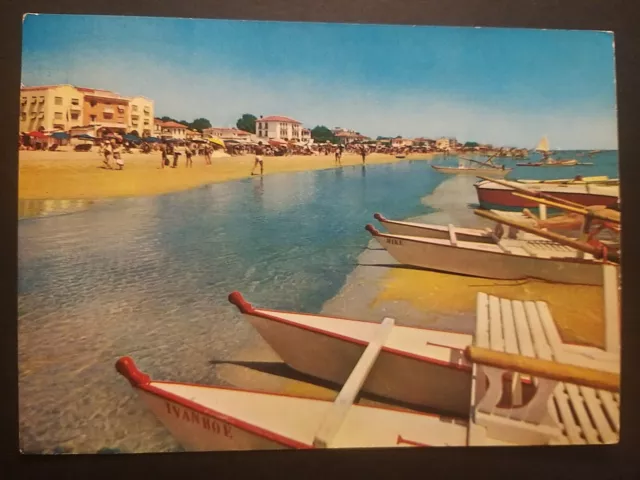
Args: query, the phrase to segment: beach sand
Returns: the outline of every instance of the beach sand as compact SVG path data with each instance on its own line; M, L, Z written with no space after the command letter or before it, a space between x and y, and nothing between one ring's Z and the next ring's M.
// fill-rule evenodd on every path
M149 196L184 190L211 183L248 178L254 163L255 155L232 156L214 156L211 167L204 164L204 157L196 156L193 161L193 168L185 168L185 159L181 157L178 168L160 168L161 159L160 152L123 154L125 166L122 171L103 169L102 157L96 152L53 151L19 151L19 198L24 200L49 199L96 199L118 197ZM335 167L333 155L308 156L294 155L283 157L264 157L264 174L326 169ZM407 160L384 154L370 154L366 160L367 164L392 163ZM344 154L342 165L361 165L361 157L354 154ZM414 159L430 159L430 154L421 154Z

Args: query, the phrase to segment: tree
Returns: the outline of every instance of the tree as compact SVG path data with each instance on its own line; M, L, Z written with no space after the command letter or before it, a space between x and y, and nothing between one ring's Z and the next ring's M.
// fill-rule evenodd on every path
M138 137L140 136L137 130L133 130L128 134Z
M468 141L470 142L466 142L463 147L468 148L478 147L480 145L476 142L474 142Z
M324 126L315 126L311 131L311 136L316 142L323 143L327 141L334 143L336 143L337 139L331 130Z
M211 128L212 126L209 120L205 118L198 118L189 124L189 128L196 130L201 133L202 133L204 129Z
M244 113L241 118L237 120L236 125L237 128L251 133L256 133L256 125L257 117L251 114Z

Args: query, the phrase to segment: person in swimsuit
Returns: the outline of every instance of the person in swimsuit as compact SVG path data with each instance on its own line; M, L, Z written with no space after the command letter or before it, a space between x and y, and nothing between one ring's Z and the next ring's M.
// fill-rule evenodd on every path
M255 160L253 168L250 175L254 175L255 170L258 165L260 166L260 175L263 175L263 158L264 150L262 146L262 142L260 141L256 147L255 150Z
M359 150L360 150L360 154L362 158L362 162L364 166L365 163L366 156L367 154L367 150L365 146L364 145L360 145Z
M112 169L112 167L110 163L111 153L111 145L107 142L106 141L103 145L104 164L105 164L107 168Z
M185 149L186 167L188 168L193 166L192 157L193 155L192 146L188 144L185 145Z

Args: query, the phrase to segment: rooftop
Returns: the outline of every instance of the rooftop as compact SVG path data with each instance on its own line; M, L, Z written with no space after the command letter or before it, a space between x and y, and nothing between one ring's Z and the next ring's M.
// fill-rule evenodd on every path
M301 124L301 122L291 118L283 116L266 116L268 117L258 118L257 121L260 122L277 122L290 123Z

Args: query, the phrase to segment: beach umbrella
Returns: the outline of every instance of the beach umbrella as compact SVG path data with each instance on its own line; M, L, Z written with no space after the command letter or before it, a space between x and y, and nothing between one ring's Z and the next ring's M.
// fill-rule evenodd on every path
M67 133L63 132L53 132L51 135L52 138L59 140L69 139L70 137Z
M216 137L212 137L207 140L212 143L220 146L224 148L226 147L224 141Z
M154 137L146 137L142 139L144 142L151 143L156 143L160 141L158 138Z
M92 141L97 139L87 134L80 134L78 135L74 135L73 138L77 138L83 140L90 140Z
M48 138L47 135L42 132L38 131L31 131L33 132L29 132L27 135L34 138Z
M125 134L123 137L124 140L135 143L139 143L141 140L140 138L134 135L129 134Z

